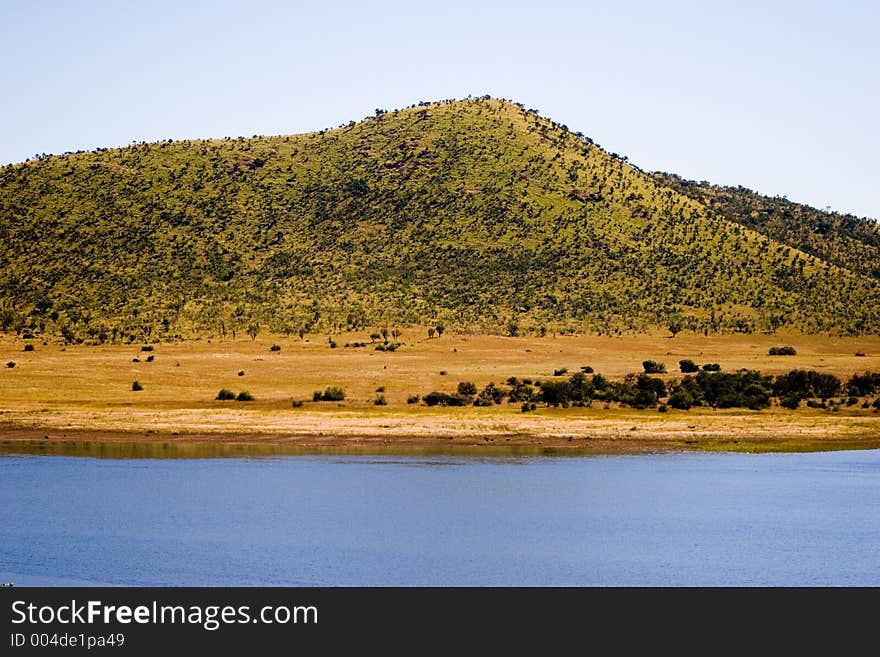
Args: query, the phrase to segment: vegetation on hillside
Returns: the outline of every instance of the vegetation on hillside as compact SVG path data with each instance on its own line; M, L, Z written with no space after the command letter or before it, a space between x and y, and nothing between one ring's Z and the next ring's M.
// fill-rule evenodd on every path
M762 196L745 187L718 186L705 182L688 181L674 174L654 173L655 179L715 210L725 218L757 231L773 240L790 246L861 275L866 275L880 279L880 224L870 219L820 210L779 197Z
M44 157L0 169L0 330L57 333L67 341L139 341L205 335L256 334L261 329L285 333L336 332L373 326L422 325L518 334L573 331L616 333L661 328L707 332L758 331L788 326L807 332L863 333L880 330L880 281L822 259L824 252L813 248L817 258L731 221L658 178L645 174L575 133L517 104L481 98L433 103L377 114L359 123L305 135L134 144L126 148Z

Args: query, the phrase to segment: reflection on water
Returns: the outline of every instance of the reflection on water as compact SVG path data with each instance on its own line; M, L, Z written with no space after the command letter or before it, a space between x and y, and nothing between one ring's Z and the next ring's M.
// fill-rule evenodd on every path
M553 458L505 456L379 455L253 455L252 446L70 443L68 450L100 458L17 455L0 456L0 580L30 586L98 583L128 585L880 585L880 450L799 454L694 454ZM172 449L187 458L168 458Z
M349 455L354 454L371 455L442 456L457 455L518 456L568 454L578 454L573 450L560 451L552 448L521 446L472 446L468 445L419 447L403 445L346 446L342 447L322 446L301 447L293 443L226 443L214 441L197 441L141 442L127 441L113 442L65 440L0 440L0 456L17 454L28 455L67 456L109 459L188 459L323 455ZM435 465L444 465L446 461L435 461Z

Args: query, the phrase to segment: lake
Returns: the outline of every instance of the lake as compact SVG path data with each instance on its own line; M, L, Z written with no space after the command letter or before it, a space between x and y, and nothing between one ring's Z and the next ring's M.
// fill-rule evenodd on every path
M502 585L880 585L880 450L793 454L676 454L586 457L368 456L238 456L219 458L106 458L5 454L0 457L0 580L23 585Z

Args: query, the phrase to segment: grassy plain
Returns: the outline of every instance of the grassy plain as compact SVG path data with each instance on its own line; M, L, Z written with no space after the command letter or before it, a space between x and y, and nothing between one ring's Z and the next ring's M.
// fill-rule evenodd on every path
M73 441L273 446L294 451L387 451L432 450L620 453L671 450L794 451L880 447L880 414L857 405L834 411L802 407L793 411L774 406L765 410L693 408L689 411L638 410L595 402L592 408L540 408L524 414L517 403L487 407L432 407L407 403L407 397L436 390L452 392L459 381L473 381L479 389L491 381L501 385L509 377L545 379L562 367L572 373L588 365L613 380L642 370L641 361L651 359L667 364L666 380L679 378L678 361L687 357L699 363L719 363L726 372L746 367L777 375L799 367L831 373L845 380L853 373L880 369L880 336L845 338L793 334L704 336L684 333L672 338L665 335L512 337L448 334L429 340L424 328L403 330L404 346L394 352L377 352L366 331L333 336L339 347L331 349L326 335L307 335L305 339L274 335L155 344L152 352L141 352L141 344L90 346L34 343L34 351L24 351L25 341L10 335L0 339L0 364L15 362L15 368L0 366L0 444L39 440L48 446ZM312 392L333 385L345 389L344 402L312 402ZM253 394L253 402L216 401L220 388ZM781 345L796 346L797 356L767 356L768 348ZM344 348L350 342L368 342L365 348ZM381 393L388 405L373 404ZM136 379L144 390L131 390Z

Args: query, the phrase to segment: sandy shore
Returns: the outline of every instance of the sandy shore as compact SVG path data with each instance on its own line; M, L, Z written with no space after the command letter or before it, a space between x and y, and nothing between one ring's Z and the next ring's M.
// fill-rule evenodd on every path
M517 414L505 409L481 413L479 409L392 411L370 413L368 409L313 412L226 410L208 414L201 409L140 410L136 409L90 409L77 412L68 409L58 412L26 413L3 411L0 427L0 444L33 443L60 444L73 442L269 446L292 452L429 451L517 451L619 454L682 450L755 451L808 451L880 448L880 416L874 414L833 415L826 413L789 413L699 410L686 413L584 410L544 410L534 414Z

